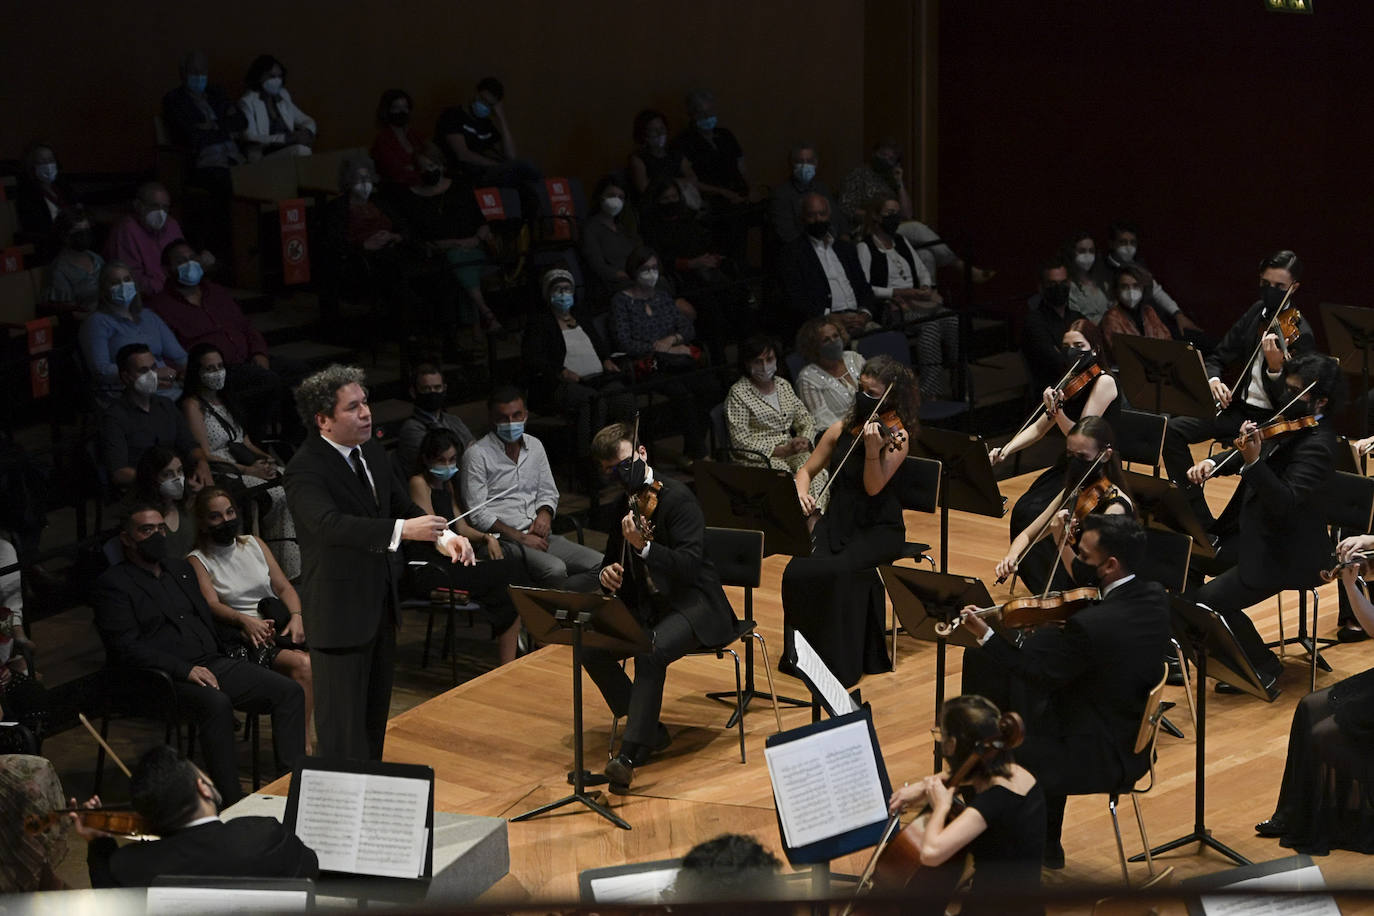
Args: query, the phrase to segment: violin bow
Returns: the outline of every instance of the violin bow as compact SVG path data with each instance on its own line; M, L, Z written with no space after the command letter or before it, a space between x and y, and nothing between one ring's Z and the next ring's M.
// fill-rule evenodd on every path
M1256 346L1246 361L1237 381L1237 386L1249 375L1253 362L1263 348L1263 340L1274 328L1278 322L1278 316L1284 309L1296 289L1300 284L1294 283L1287 291L1279 306L1259 336ZM1280 343L1282 351L1287 355L1286 343L1280 333ZM1216 412L1218 417L1227 408L1221 408Z
M815 501L819 504L823 500L829 488L836 478L839 472L856 447L862 439L862 435L854 438L842 459L835 467L835 471L830 475L825 485ZM879 399L869 416L864 422L864 426L873 421L881 409L886 398L891 391L895 383L889 383L883 394Z
M105 751L119 768L131 780L133 774L116 753L92 726L83 713L78 713L79 720L95 740Z
M1083 360L1087 356L1089 351L1080 351L1081 355L1077 358L1069 369L1054 386L1055 391L1061 390L1076 374ZM1018 436L1038 420L1040 415L1047 412L1042 399L1041 403L1034 408L1027 419L1008 441L1009 444Z
M1278 421L1283 416L1285 411L1310 391L1318 383L1314 380L1282 407L1261 426ZM1232 458L1239 453L1239 448L1234 448L1224 456L1222 460L1216 463L1205 480L1209 480L1218 473L1221 468Z
M631 462L631 473L633 469L633 465L639 446L640 411L636 410L633 420L633 426L631 442L631 454L629 458ZM622 546L620 562L623 577L628 561L628 541L622 538ZM634 499L634 494L630 493L628 500L628 509L633 513Z

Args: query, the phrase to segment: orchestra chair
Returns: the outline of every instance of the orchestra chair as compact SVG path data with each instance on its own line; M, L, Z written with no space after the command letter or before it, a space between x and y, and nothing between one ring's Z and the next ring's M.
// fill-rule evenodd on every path
M458 601L459 590L453 583L454 564L446 561L409 561L407 565L408 578L413 578L429 588L430 594L424 598L403 598L400 602L401 611L412 610L427 612L428 618L425 640L422 652L421 669L427 668L436 614L443 614L446 619L443 644L440 659L446 656L450 659L452 685L457 686L459 682L457 663L456 638L462 636L479 640L489 640L495 635L489 623L476 617L482 606L470 600Z
M1115 428L1117 439L1117 456L1123 464L1128 463L1152 466L1155 478L1160 476L1162 461L1162 451L1167 429L1167 419L1165 415L1127 408L1123 408L1118 415Z
M1151 790L1156 782L1155 769L1156 746L1159 729L1166 707L1163 697L1168 675L1167 665L1164 665L1160 680L1149 692L1132 752L1138 754L1148 750L1149 767L1146 773L1130 778L1114 791L1108 794L1108 806L1114 829L1116 844L1124 882L1129 885L1130 879L1117 810L1120 796L1128 793L1130 797L1145 853L1146 861L1151 883L1161 877L1156 873L1140 805L1139 798ZM1140 783L1148 774L1148 782L1141 788Z
M942 471L941 461L914 456L908 456L897 473L898 496L901 509L932 514L937 511ZM933 572L938 566L930 553L931 545L915 541L906 541L900 557L929 563ZM901 626L894 609L889 630L890 652L894 672L897 664L896 637Z
M713 460L725 463L745 463L767 467L771 466L770 456L757 450L738 447L734 446L729 435L724 402L712 407L709 412L709 431L711 442L711 452ZM741 457L745 457L748 461L740 461Z
M1159 583L1172 595L1179 595L1186 591L1192 547L1191 537L1174 531L1158 528L1145 528L1147 547L1144 561L1136 573L1142 579ZM1176 639L1170 638L1183 675L1183 686L1195 733L1197 729L1197 719L1188 658Z

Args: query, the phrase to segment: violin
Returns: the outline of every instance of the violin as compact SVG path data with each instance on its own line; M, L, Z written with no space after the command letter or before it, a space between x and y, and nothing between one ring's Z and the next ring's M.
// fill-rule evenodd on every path
M1369 560L1374 559L1374 551L1361 551L1353 554L1346 561L1340 562L1333 559L1333 565L1328 569L1321 570L1321 578L1326 582L1332 582L1339 578L1343 570L1354 567L1363 571Z
M1309 415L1293 419L1284 419L1271 422L1257 428L1254 432L1261 442L1301 430L1318 426L1318 421L1316 417ZM1242 435L1237 437L1234 441L1234 447L1241 450L1248 438Z
M1279 347L1285 360L1289 357L1288 348L1296 342L1301 335L1302 316L1297 307L1289 304L1291 297L1300 284L1294 282L1286 292L1275 314L1261 330L1254 350L1246 361L1238 379L1238 385L1248 376L1255 360L1262 351L1264 338L1271 333L1275 333L1279 341ZM1217 417L1226 409L1219 407Z
M1079 492L1073 508L1071 522L1067 530L1069 546L1076 545L1083 519L1094 513L1103 502L1119 498L1123 495L1121 489L1103 472L1097 480L1084 486Z
M868 422L876 422L880 425L883 438L888 440L887 447L888 451L895 451L900 448L901 438L898 434L904 437L906 433L905 427L895 408L884 411ZM866 423L856 423L849 431L852 436L862 436Z
M33 836L46 831L65 820L68 814L74 814L88 828L119 836L134 837L145 837L150 835L147 823L143 817L131 809L105 808L90 809L78 807L54 809L44 814L31 813L25 816L24 827L26 834Z
M1063 623L1072 615L1100 598L1099 590L1094 587L1081 587L1064 591L1051 591L1039 596L1029 596L1010 600L1001 605L975 609L969 615L982 619L998 619L1004 626L1016 629L1034 629L1045 625ZM961 616L950 622L940 621L934 627L937 636L947 639L963 622L965 617Z
M1060 404L1072 398L1089 386L1096 379L1102 375L1102 368L1094 361L1085 369L1056 390L1055 398L1056 404Z
M654 527L652 520L658 506L659 496L663 486L662 481L655 480L629 495L629 510L640 532L646 540L653 541Z

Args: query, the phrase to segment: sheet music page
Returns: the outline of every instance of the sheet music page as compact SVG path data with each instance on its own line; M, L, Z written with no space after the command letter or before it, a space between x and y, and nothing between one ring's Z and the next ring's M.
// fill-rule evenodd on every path
M407 878L415 878L423 874L427 835L426 820L428 812L429 784L426 780L368 774L362 796L359 841L354 871L361 874Z
M182 916L187 913L213 912L219 914L254 913L276 913L307 910L309 895L305 890L258 890L254 889L168 886L147 888L146 905L147 916Z
M1340 910L1333 898L1325 894L1315 894L1307 898L1229 897L1201 896L1201 903L1207 916L1339 916ZM1226 885L1227 889L1321 890L1326 887L1319 866L1311 866L1260 876Z
M794 631L794 641L797 667L819 691L832 716L840 716L856 711L860 708L809 643L800 631Z
M612 876L592 879L590 883L594 901L600 903L647 903L651 904L664 902L666 892L673 887L679 868L661 868L642 872L633 872Z
M301 772L295 831L302 842L316 853L321 870L347 872L355 871L361 829L364 791L368 777L364 774L305 769Z
M875 753L867 722L858 721L782 744L766 747L765 754L786 844L795 849L868 825L887 820L887 804L879 778Z

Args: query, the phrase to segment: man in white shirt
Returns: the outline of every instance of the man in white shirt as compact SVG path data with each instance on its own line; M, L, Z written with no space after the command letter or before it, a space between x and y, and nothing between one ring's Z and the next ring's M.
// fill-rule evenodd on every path
M801 207L804 235L780 249L778 259L778 277L783 293L784 303L798 327L806 319L824 314L832 315L852 333L871 325L878 306L870 285L860 266L857 251L853 243L837 238L832 230L830 203L823 195L808 192L802 199Z

